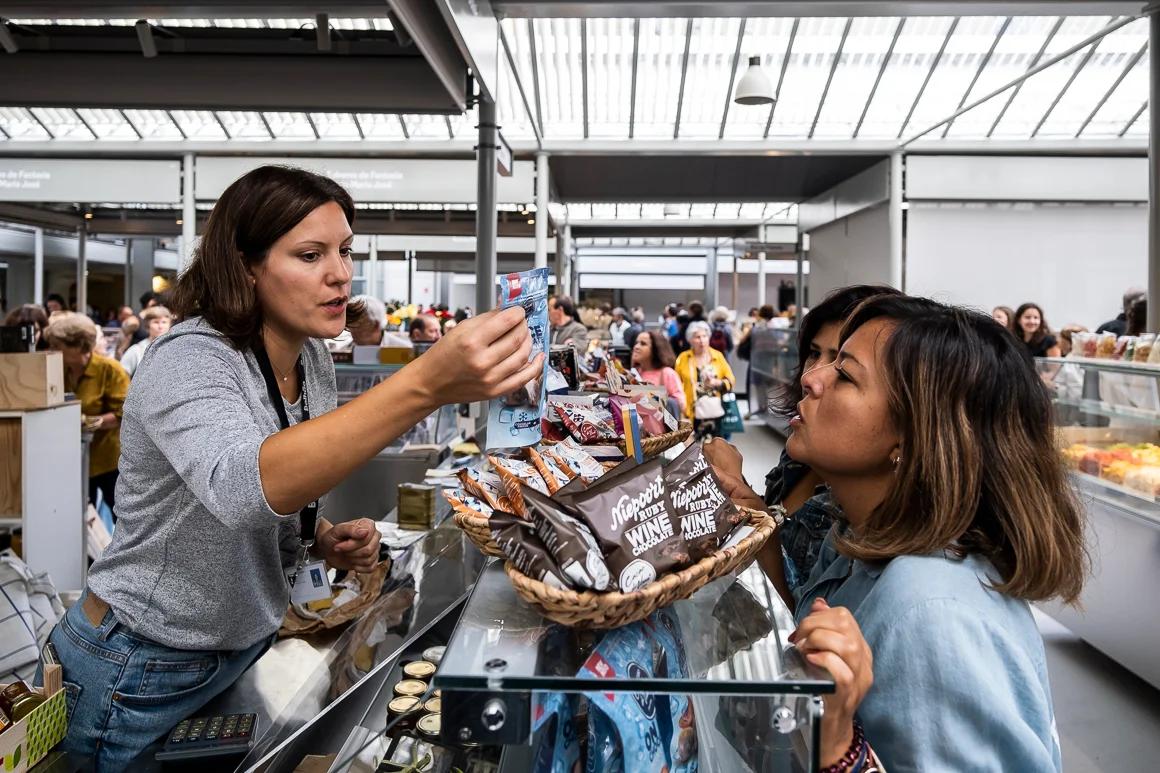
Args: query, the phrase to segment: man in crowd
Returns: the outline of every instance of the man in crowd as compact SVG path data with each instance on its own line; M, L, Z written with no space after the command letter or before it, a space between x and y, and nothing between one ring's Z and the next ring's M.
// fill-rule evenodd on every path
M631 312L632 323L624 334L624 345L630 349L634 347L637 338L644 329L645 314L642 308L638 307L634 307Z
M409 329L410 336L412 343L434 343L441 339L441 329L438 321L435 317L425 314L421 314L412 319Z
M1146 295L1146 291L1138 287L1131 287L1123 293L1122 302L1123 311L1114 319L1104 323L1097 328L1096 333L1110 332L1118 336L1126 335L1128 327L1128 316L1133 304Z
M64 299L60 294L52 293L47 296L45 303L45 311L50 316L54 313L68 310Z
M577 320L575 304L570 297L561 295L550 298L548 307L551 330L550 345L559 345L570 344L581 354L586 354L588 347L588 332L584 324Z

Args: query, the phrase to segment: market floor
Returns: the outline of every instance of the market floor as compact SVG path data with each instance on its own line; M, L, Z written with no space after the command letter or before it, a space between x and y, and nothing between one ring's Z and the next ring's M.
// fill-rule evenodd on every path
M1034 610L1045 643L1065 770L1069 773L1093 773L1105 771L1153 770L1155 758L1155 740L1160 737L1160 692L1087 644L1049 616ZM744 472L748 482L760 491L766 474L777 462L783 445L780 436L759 423L750 421L745 433L735 436L734 441L744 456Z

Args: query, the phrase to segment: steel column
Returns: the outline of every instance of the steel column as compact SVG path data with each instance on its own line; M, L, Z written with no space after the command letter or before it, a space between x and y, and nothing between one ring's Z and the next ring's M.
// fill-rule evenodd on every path
M83 314L87 314L87 258L86 253L87 231L87 222L78 227L78 255L76 273L76 312Z
M718 305L719 276L718 261L718 248L714 246L706 250L706 266L704 300L706 315Z
M549 209L549 170L548 153L536 153L536 174L535 197L536 210L535 217L535 244L534 267L547 267L547 248Z
M179 272L184 270L192 263L196 238L196 214L194 184L194 154L188 153L183 156L182 215L181 249L179 257Z
M1160 110L1156 106L1160 105L1160 54L1160 12L1154 10L1149 17L1151 55L1149 63L1149 103L1154 107L1150 110L1149 127L1149 196L1148 287L1149 295L1147 329L1160 331Z
M766 268L765 259L766 255L764 251L758 252L758 273L757 277L758 287L758 307L763 306L767 304L766 281Z
M486 97L481 97L478 106L477 187L476 229L477 241L476 272L476 313L482 313L493 308L496 302L494 289L497 264L496 150L497 146L496 103Z
M34 291L33 302L39 304L43 304L45 300L44 295L44 229L39 227L34 229Z
M890 286L904 291L904 266L903 191L903 157L901 152L897 151L890 156L888 217L889 225L889 242Z

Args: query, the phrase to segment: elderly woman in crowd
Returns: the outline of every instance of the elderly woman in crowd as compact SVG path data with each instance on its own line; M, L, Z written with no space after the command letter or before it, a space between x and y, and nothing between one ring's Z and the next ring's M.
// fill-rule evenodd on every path
M685 399L685 416L698 422L698 435L720 435L719 426L722 413L713 416L707 415L721 409L720 398L734 389L735 376L724 354L710 346L711 328L706 321L692 321L686 329L685 336L691 347L676 358L675 369L682 382ZM705 409L698 418L697 403L703 400Z
M56 315L44 332L50 350L62 352L66 390L74 393L80 402L85 429L94 433L90 449L89 480L89 499L95 504L98 490L115 515L115 490L120 452L120 422L129 384L129 377L117 361L94 352L97 342L98 328L90 319L78 313L63 313Z

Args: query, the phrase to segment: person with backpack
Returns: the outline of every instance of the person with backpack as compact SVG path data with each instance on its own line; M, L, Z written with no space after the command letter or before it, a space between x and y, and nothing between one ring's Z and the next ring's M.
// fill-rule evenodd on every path
M733 350L734 346L732 330L729 321L729 310L723 306L718 306L710 315L710 327L711 331L709 345L724 354L729 355Z

